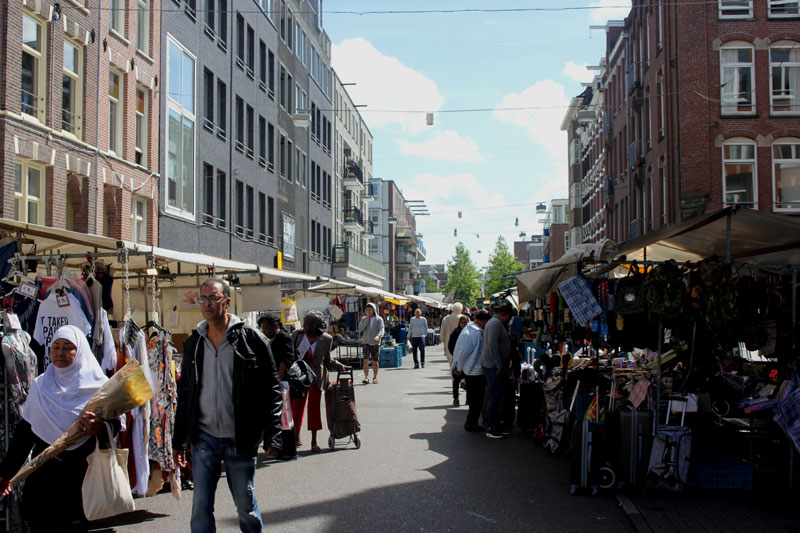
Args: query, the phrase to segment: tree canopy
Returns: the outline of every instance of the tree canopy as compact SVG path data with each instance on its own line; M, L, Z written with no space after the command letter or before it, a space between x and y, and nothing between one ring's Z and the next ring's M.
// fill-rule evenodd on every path
M492 254L489 259L489 264L486 270L486 289L487 297L490 295L506 289L514 285L514 279L509 277L503 277L507 274L520 271L524 268L523 264L516 260L515 256L510 251L508 245L503 236L499 236Z
M447 265L449 278L444 292L448 294L452 291L454 292L454 298L464 301L471 305L480 297L480 284L478 271L471 259L469 252L461 241L460 241L456 247L454 255Z

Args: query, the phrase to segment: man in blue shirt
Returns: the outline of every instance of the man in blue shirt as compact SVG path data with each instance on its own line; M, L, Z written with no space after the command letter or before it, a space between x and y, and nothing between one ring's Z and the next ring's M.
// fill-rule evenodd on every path
M453 369L455 373L463 375L466 383L467 401L469 408L464 430L472 432L484 431L483 427L479 425L478 420L483 408L484 391L486 386L486 380L481 363L483 339L483 329L491 316L487 310L481 310L476 314L474 322L469 324L461 331L453 351Z

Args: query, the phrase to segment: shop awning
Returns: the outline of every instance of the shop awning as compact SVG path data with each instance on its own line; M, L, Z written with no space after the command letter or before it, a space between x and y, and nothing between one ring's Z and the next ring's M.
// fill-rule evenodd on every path
M616 246L611 240L604 240L598 243L578 245L571 249L556 262L543 265L531 271L520 274L517 278L518 302L525 302L536 299L543 299L561 282L577 274L580 262L590 258L596 261L611 261L616 255Z
M727 208L691 219L671 227L662 229L622 244L618 251L618 256L625 255L627 260L641 260L660 261L673 259L679 262L700 260L715 256L726 259L728 249L728 220L730 216L730 260L735 263L747 263L767 265L800 265L800 218L737 207Z

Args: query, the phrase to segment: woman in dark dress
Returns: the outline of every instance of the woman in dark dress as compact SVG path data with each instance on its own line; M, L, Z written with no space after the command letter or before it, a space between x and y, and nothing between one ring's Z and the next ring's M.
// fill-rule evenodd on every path
M22 494L22 511L33 532L74 532L87 530L87 522L84 515L81 490L87 467L87 457L94 451L97 439L107 447L108 439L103 420L91 412L81 413L87 402L107 379L103 373L83 333L75 326L63 326L55 332L50 349L52 363L43 374L35 379L22 410L22 419L17 425L7 453L0 467L0 492L4 495L10 491L9 480L22 467L30 452L34 458L65 432L78 419L79 427L86 437L32 473L25 481ZM120 430L120 420L109 421L113 434Z

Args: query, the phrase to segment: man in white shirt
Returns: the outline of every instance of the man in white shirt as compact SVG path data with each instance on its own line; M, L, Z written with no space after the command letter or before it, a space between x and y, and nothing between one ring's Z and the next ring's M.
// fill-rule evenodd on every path
M460 333L454 349L452 366L454 373L463 375L466 383L467 401L469 408L464 430L471 432L486 431L483 427L479 425L478 420L483 408L484 391L486 386L486 380L481 363L481 357L483 341L483 329L486 323L491 317L490 313L483 309L476 314L475 321L467 325Z
M423 369L425 366L425 342L428 330L427 320L422 315L420 308L415 310L415 316L409 321L409 335L411 342L415 370L420 367L420 362ZM418 349L420 352L420 359L418 359L417 353Z

